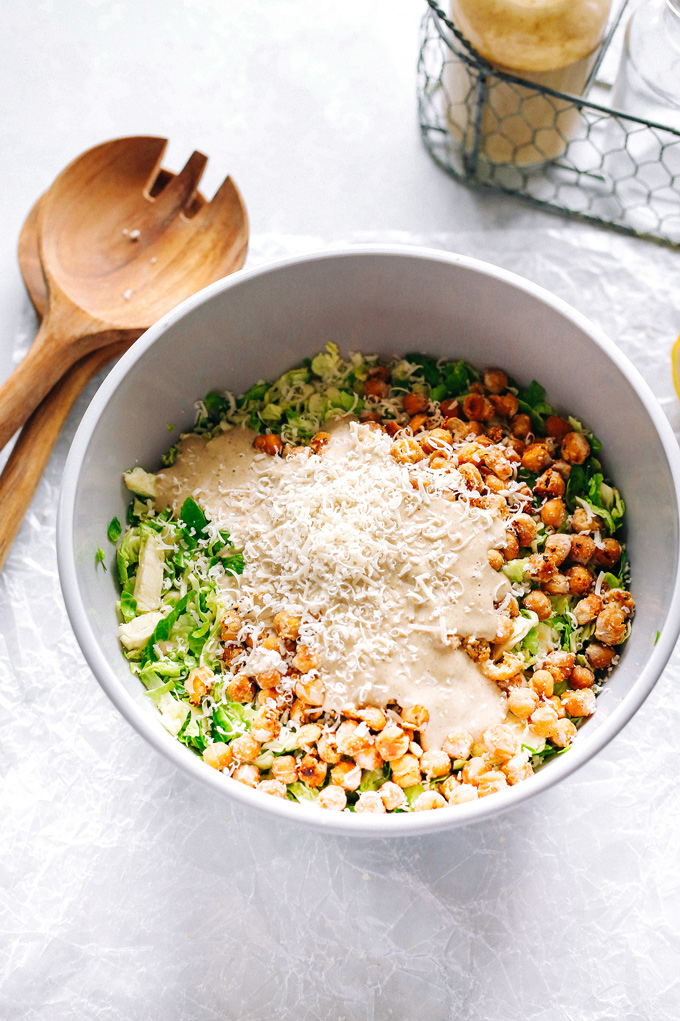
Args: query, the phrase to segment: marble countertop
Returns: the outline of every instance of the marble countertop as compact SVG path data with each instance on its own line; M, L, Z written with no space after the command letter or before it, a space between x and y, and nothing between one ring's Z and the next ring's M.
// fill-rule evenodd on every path
M676 653L653 693L623 733L577 775L507 815L428 839L377 841L330 837L244 811L176 772L131 730L95 684L71 633L58 584L54 543L56 502L63 462L94 383L73 411L0 579L0 1017L8 1021L237 1019L241 1021L399 1021L416 1013L428 1021L607 1021L680 1019L678 970L680 805L674 736L680 732L680 659ZM670 376L670 348L680 329L678 253L466 188L439 171L421 146L416 113L415 69L422 4L411 0L349 0L337 6L304 0L147 0L5 0L0 13L0 121L5 127L0 205L0 378L7 376L34 336L36 324L16 266L16 239L30 204L74 155L104 139L126 134L161 134L171 139L165 165L178 171L194 147L211 155L204 187L209 196L229 171L249 205L252 241L248 264L347 241L394 241L464 252L515 270L552 289L603 326L643 373L679 433L680 411Z

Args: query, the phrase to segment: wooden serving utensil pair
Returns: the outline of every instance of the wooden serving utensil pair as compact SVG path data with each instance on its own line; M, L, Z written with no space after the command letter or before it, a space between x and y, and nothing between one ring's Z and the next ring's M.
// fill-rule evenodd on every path
M27 355L0 389L0 447L4 446L18 428L23 427L0 478L0 570L70 410L85 386L105 365L122 354L150 326L181 301L212 282L240 269L246 258L249 222L239 191L228 176L210 203L196 190L208 158L195 151L177 177L159 166L168 141L154 136L116 139L87 151L68 166L30 211L21 233L18 252L22 277L42 325Z

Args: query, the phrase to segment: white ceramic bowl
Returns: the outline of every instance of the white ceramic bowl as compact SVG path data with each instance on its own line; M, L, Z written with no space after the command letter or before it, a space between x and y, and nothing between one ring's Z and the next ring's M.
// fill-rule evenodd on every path
M348 834L404 835L441 829L492 815L535 794L570 774L606 745L643 703L667 663L679 630L679 500L680 458L676 441L648 386L615 345L581 314L531 282L478 261L434 251L390 246L363 248L296 258L221 280L185 302L150 329L110 372L82 420L65 467L58 525L59 570L67 608L78 641L95 676L121 713L150 743L187 772L238 801L269 814ZM193 424L194 402L211 389L228 388L240 393L260 377L274 378L333 339L342 349L389 354L420 350L439 356L462 356L478 366L499 365L527 385L534 377L544 385L551 403L585 421L603 442L606 467L625 497L628 510L627 535L637 613L631 637L590 721L580 730L572 749L523 783L478 802L439 811L378 817L325 811L263 795L216 772L167 733L119 649L114 604L117 597L112 573L95 569L95 550L106 545L107 524L115 514L123 521L128 500L121 473L137 463L154 470L169 444L168 422L185 429Z

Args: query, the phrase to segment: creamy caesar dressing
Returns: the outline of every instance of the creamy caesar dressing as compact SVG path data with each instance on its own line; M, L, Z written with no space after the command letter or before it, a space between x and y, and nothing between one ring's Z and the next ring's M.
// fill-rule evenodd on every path
M451 0L451 17L467 40L498 71L511 73L539 86L574 95L582 95L587 85L606 26L612 0ZM470 111L470 98L477 86L477 73L471 71L467 61L448 61L444 73L449 104L448 117L451 133L469 149L479 144L480 153L492 162L525 165L542 164L562 154L570 140L584 129L584 117L577 104L546 95L534 88L493 78L483 101L480 125Z
M506 716L505 695L456 644L456 637L495 638L498 615L494 607L508 589L507 579L490 568L486 553L503 542L505 527L500 516L446 496L441 484L462 489L457 471L431 474L431 488L413 487L411 470L390 457L391 439L381 431L344 419L330 426L331 440L319 456L305 449L284 459L254 452L252 431L233 428L208 441L196 434L183 439L175 465L157 474L157 508L170 505L177 515L186 496L193 496L219 527L228 529L235 544L244 547L245 568L242 577L229 581L241 612L267 625L280 609L296 609L304 615L300 640L319 650L326 691L325 708L339 710L347 703L424 705L431 714L424 745L436 748L449 730L464 727L476 738Z

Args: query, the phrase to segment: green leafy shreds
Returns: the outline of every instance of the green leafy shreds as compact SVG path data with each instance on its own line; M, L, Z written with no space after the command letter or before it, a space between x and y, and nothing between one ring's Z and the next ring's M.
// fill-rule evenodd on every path
M315 802L318 797L319 791L308 786L302 782L298 781L287 786L287 796L289 800L294 800L303 803Z
M105 561L105 553L102 548L98 548L95 554L95 564L101 564L105 571L108 570Z
M132 528L124 534L116 553L117 566L120 586L125 587L131 575L131 569L138 563L140 550L140 536L138 528Z
M549 625L557 632L560 637L561 645L562 649L569 652L571 648L571 638L573 630L573 623L570 617L560 614L555 614L548 619Z
M122 527L118 518L114 517L108 526L107 535L110 542L117 543L121 536L122 532Z
M131 593L124 590L121 594L121 598L119 602L119 609L124 621L127 623L135 617L137 616L138 610L136 601Z
M146 646L142 658L142 665L158 660L159 656L157 651L157 647L161 642L165 642L169 639L174 626L176 624L186 607L190 597L190 593L187 593L178 601L167 615L157 624L152 636Z
M367 791L376 791L387 781L388 777L384 769L378 770L365 770L360 784L358 790L360 794Z
M426 789L423 783L418 783L418 784L405 788L404 791L409 806L411 809L416 798Z
M167 467L172 466L175 462L177 458L179 452L179 448L177 445L173 445L163 456L161 460L162 466Z
M515 584L522 584L524 578L525 568L529 558L518 558L505 563L502 568L503 573Z
M625 504L618 490L607 484L601 471L601 464L597 459L591 456L582 464L573 465L566 485L565 500L568 509L571 513L579 506L586 507L601 520L608 535L613 535L621 525L625 510Z
M212 732L214 740L229 742L250 730L250 723L245 708L241 703L230 702L215 707L212 716Z
M526 390L518 389L517 395L519 411L529 415L534 431L542 435L545 433L545 419L555 414L553 407L545 401L545 389L534 379Z
M177 735L177 740L201 754L210 743L206 733L207 720L201 718L197 715L190 713L184 721Z
M537 656L539 645L539 637L540 633L538 624L530 630L522 641L520 645L522 652L527 653L529 657L533 658Z
M481 374L472 366L463 360L449 361L442 359L438 360L426 355L418 354L411 354L406 356L406 362L413 366L412 379L420 379L430 387L430 395L433 400L441 401L447 398L454 398L468 393L473 382L478 382L481 378Z
M557 756L564 753L569 750L569 745L565 748L558 748L548 740L544 748L538 751L527 745L522 744L521 749L531 755L532 768L536 769Z
M182 504L179 519L179 526L186 545L191 549L196 548L200 539L204 538L208 525L208 520L205 514L193 498L189 496Z

